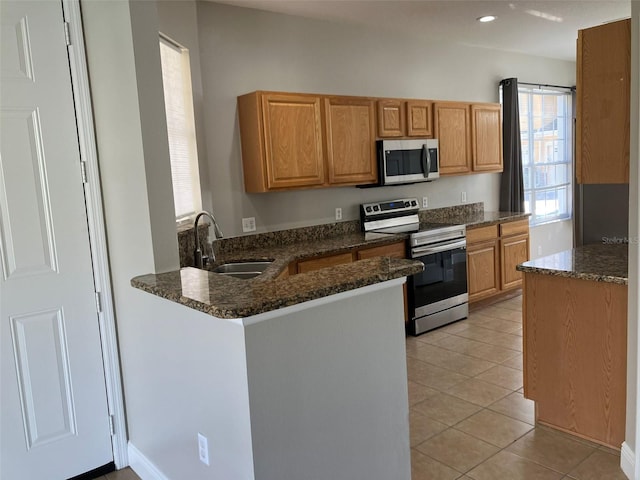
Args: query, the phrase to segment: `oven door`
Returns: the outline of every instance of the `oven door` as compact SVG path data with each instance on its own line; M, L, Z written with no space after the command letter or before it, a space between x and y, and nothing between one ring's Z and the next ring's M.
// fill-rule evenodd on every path
M413 275L409 280L412 297L413 319L418 318L451 308L464 303L468 302L466 254L466 240L457 241L451 248L436 247L438 248L418 247L412 250L412 258L423 262L425 266L423 272Z

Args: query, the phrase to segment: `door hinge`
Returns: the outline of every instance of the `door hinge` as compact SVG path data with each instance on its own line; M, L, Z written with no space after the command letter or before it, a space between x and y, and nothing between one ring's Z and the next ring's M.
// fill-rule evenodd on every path
M115 424L114 417L113 415L109 415L109 421L110 435L113 436L115 435Z
M69 46L71 45L70 29L69 22L64 21L64 29L66 45Z
M98 312L101 313L102 311L102 304L101 293L99 292L95 292L96 306Z
M84 184L88 183L87 171L86 167L86 163L85 161L81 161L80 163L81 169L81 173L82 181Z

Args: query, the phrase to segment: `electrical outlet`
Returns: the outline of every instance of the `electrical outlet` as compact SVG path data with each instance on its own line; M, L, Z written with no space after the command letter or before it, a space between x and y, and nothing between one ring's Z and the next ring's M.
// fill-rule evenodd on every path
M200 433L197 434L198 442L198 447L199 457L200 461L208 466L210 465L209 459L208 440L205 436Z
M246 218L242 218L242 226L243 232L252 232L256 230L256 226L255 217L250 217Z
M464 191L462 191L461 194L461 201L462 203L466 203L467 201L467 193Z
M428 206L428 198L429 197L425 196L423 197L422 198L422 208L427 208Z
M342 220L342 209L338 207L338 208L335 209L335 219L338 220Z

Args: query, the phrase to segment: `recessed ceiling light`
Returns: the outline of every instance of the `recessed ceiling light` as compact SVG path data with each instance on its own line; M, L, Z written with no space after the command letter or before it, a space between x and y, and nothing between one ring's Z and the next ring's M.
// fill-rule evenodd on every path
M487 15L477 18L477 21L484 23L491 22L497 19L497 16L493 15Z

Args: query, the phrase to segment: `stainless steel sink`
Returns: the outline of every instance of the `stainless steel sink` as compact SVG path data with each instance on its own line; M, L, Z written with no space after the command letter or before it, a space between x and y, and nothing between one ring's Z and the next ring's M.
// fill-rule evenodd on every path
M251 262L238 262L222 264L212 269L212 272L243 279L247 279L255 277L261 274L273 261L253 261Z

